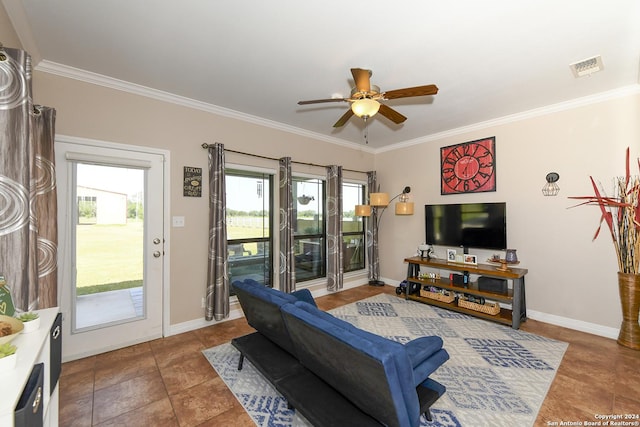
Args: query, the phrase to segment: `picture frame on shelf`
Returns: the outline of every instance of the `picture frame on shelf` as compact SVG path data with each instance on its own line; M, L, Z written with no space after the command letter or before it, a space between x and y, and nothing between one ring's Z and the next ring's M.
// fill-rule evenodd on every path
M447 249L447 258L448 262L456 262L456 258L457 252L455 249Z
M467 264L477 266L478 262L477 261L477 257L476 255L466 254L464 256L464 264Z

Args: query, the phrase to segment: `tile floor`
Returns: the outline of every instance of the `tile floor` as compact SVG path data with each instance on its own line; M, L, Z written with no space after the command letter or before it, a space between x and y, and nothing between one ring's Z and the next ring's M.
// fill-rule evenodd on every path
M194 331L137 345L64 364L60 384L60 426L143 426L147 427L164 426L254 426L252 421L203 356L201 350L229 341L233 337L243 335L252 331L243 319L237 319ZM621 347L612 340L530 320L522 326L523 330L571 343L540 411L535 426L549 426L554 422L597 421L594 414L617 414L640 413L640 352ZM395 288L388 286L382 288L364 286L319 298L318 305L326 310L383 292L395 294Z

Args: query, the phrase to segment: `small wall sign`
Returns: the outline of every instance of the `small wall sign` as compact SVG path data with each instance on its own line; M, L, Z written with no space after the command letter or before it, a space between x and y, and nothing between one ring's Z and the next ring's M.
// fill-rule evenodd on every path
M15 308L12 299L11 294L9 290L6 286L6 281L4 275L0 274L0 314L7 316L13 316L15 312Z
M202 168L184 166L184 170L183 191L183 196L188 197L201 197L202 193Z

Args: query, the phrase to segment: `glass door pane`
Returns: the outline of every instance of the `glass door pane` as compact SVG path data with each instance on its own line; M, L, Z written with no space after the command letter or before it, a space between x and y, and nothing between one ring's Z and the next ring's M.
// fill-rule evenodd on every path
M144 318L144 213L144 170L78 163L75 172L76 219L75 224L75 322L74 331Z

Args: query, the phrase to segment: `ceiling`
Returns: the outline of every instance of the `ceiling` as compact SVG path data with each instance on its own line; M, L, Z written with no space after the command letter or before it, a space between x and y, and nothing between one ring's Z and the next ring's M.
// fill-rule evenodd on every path
M330 141L367 147L374 150L421 140L475 124L638 84L640 55L640 3L636 0L471 0L439 1L409 0L393 2L326 0L311 3L297 0L258 1L238 0L121 0L99 1L73 0L2 0L25 50L30 52L39 69L102 82L116 82L120 87L144 91L205 107L215 112ZM357 67L373 70L371 81L383 91L430 84L440 87L437 95L385 101L409 120L398 126L378 114L367 122L368 143L364 142L365 122L354 116L343 128L332 128L349 106L346 102L298 106L300 100L348 96L354 83L349 69ZM575 79L568 65L600 54L605 69L589 76Z

